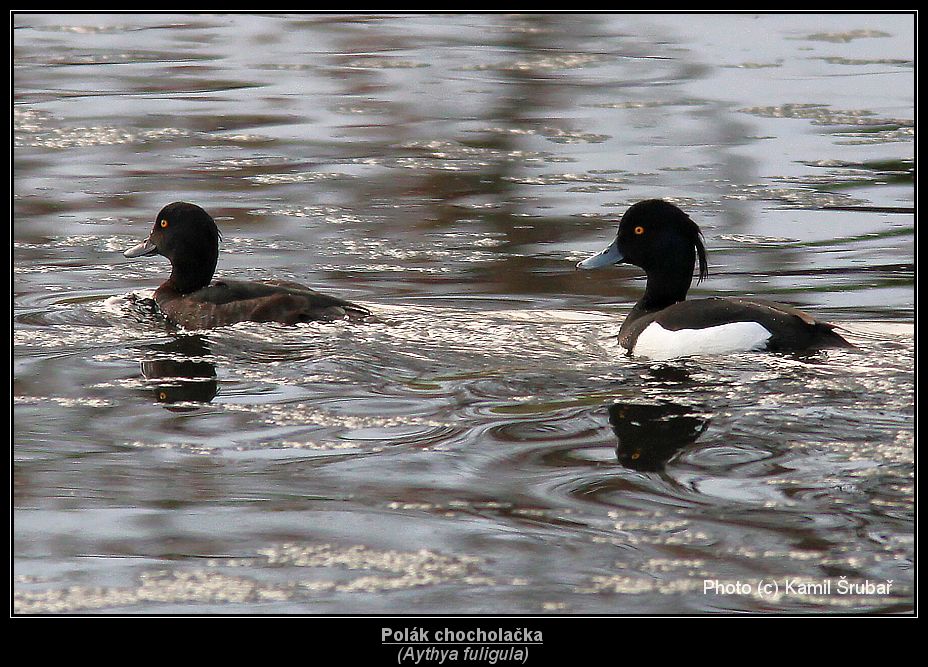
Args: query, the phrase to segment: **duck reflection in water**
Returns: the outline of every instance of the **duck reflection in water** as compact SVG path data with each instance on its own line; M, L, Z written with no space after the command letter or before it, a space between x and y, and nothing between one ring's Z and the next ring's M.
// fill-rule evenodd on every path
M662 402L654 404L634 403L614 403L608 408L610 423L617 438L616 454L619 462L626 467L634 470L654 472L663 470L667 461L684 446L696 441L708 426L710 420L697 412L694 408L673 403Z
M148 349L154 352L154 358L141 362L141 370L146 379L152 382L152 387L156 400L170 410L175 411L195 410L196 406L174 405L178 403L197 402L207 403L214 398L218 390L217 375L215 365L206 359L210 353L206 340L201 335L186 335L177 337L168 343L148 346Z

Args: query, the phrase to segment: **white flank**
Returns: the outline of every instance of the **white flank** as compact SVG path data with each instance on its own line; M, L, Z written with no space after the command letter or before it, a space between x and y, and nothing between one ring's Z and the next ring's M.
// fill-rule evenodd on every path
M676 331L667 330L656 323L651 323L638 337L632 352L633 355L655 360L664 360L682 356L722 354L763 349L771 335L769 331L757 322L736 322L702 329L684 329Z

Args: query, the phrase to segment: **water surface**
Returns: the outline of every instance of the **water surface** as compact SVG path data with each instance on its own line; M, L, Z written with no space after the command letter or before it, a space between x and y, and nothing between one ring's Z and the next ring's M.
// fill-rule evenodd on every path
M907 15L95 15L17 14L14 18L13 433L14 611L21 613L516 613L911 612L914 594L914 19ZM753 295L787 302L843 326L858 348L805 355L747 354L656 363L622 357L614 335L644 285L634 266L580 275L573 264L608 243L623 210L648 196L670 198L705 230L712 276L692 293ZM127 261L120 252L144 237L160 207L176 199L196 202L212 213L223 231L220 276L293 279L367 305L381 317L377 324L240 325L204 332L175 331L144 302L169 268L162 258ZM779 584L777 595L761 593L760 581ZM859 587L839 594L841 580Z

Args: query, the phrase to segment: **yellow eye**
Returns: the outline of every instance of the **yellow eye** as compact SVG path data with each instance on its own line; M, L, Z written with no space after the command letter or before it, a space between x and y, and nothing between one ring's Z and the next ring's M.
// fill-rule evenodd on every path
M162 219L160 222L160 227L165 228L167 228L169 225L168 221L166 219Z
M645 230L643 226L636 226L633 231L637 235L639 235L643 234ZM162 221L162 225L164 226L164 221Z

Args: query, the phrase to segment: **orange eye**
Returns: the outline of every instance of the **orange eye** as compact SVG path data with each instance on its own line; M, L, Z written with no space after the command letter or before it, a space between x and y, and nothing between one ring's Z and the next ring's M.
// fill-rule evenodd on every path
M643 234L645 230L643 226L636 226L634 229L634 234L639 235ZM164 224L164 221L161 222Z
M165 228L167 228L169 224L167 220L166 219L162 219L160 222L160 227Z

